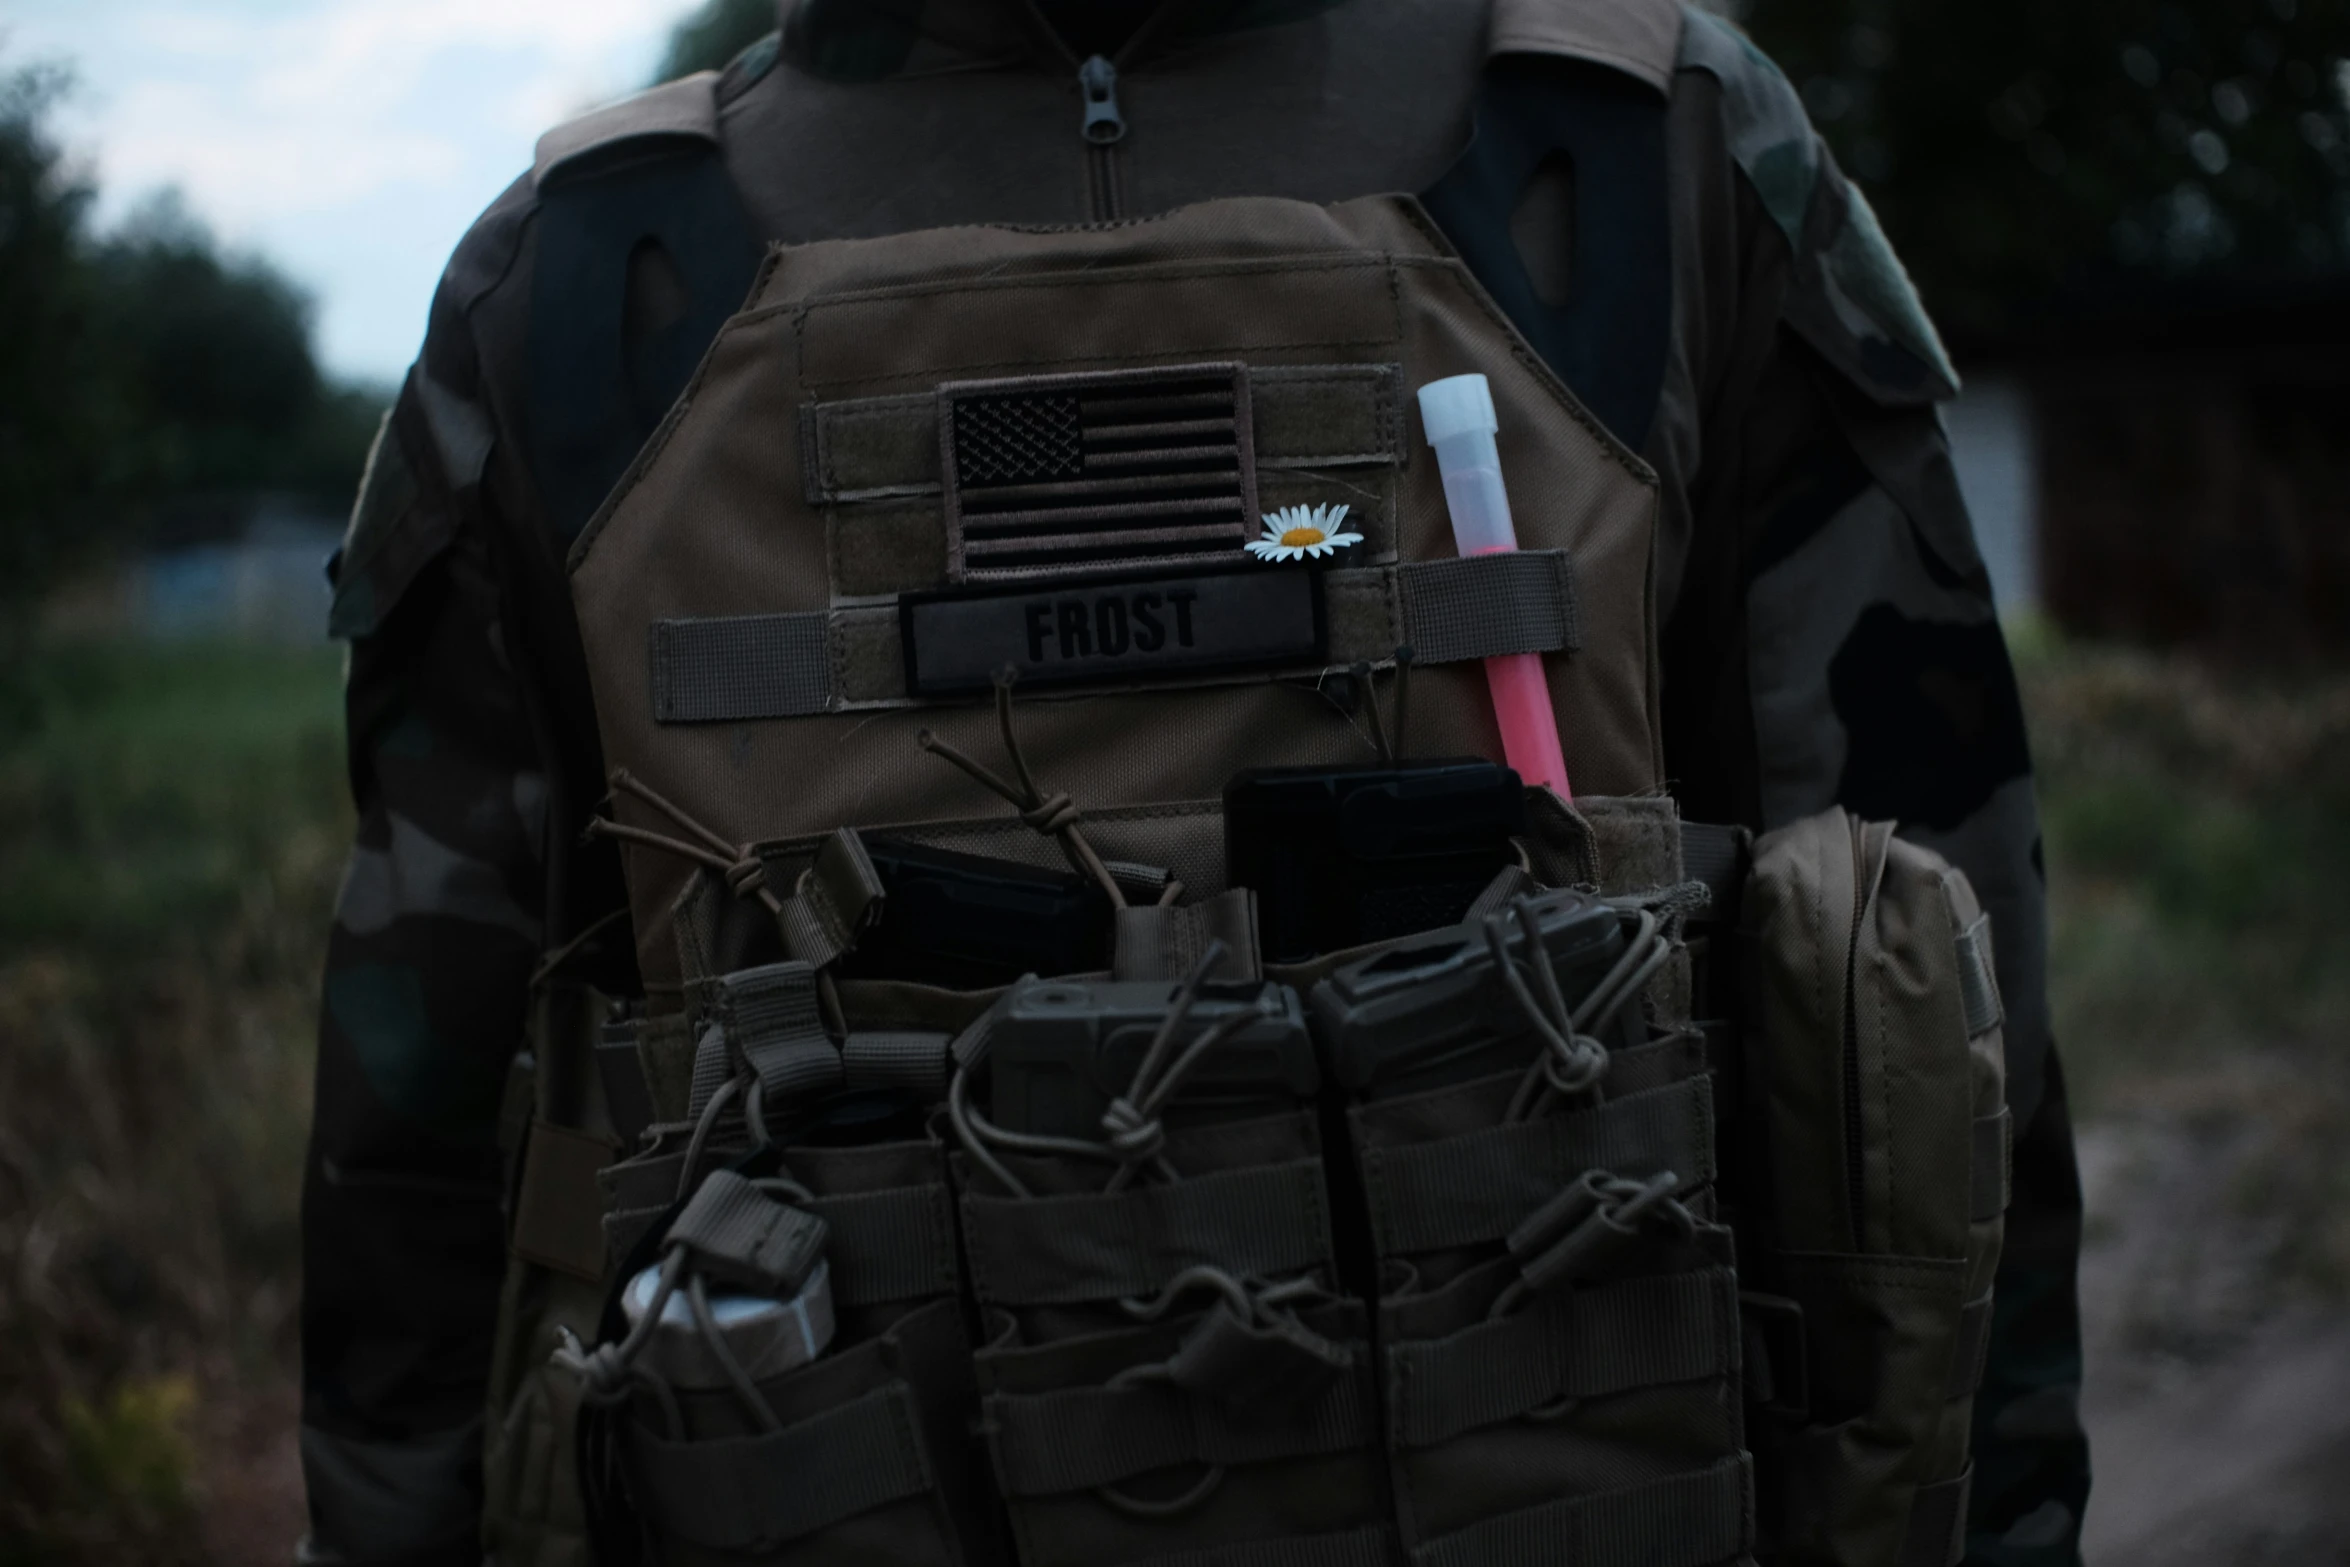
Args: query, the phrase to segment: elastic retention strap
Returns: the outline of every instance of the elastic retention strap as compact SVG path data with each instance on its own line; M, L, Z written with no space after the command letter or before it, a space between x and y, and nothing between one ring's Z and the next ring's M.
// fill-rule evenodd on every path
M1579 619L1571 561L1564 550L1530 550L1406 564L1395 568L1405 621L1405 639L1418 663L1460 662L1520 652L1573 650L1580 647Z
M1958 1478L1917 1489L1898 1567L1955 1567L1965 1555L1965 1529L1973 1471L1971 1464Z
M716 1010L726 1026L729 1040L759 1079L764 1093L773 1100L838 1086L843 1074L841 1056L824 1031L815 983L815 969L805 961L788 961L730 973L717 982Z
M634 1460L648 1512L657 1510L659 1532L711 1549L746 1553L767 1551L874 1508L930 1490L932 1482L909 1391L903 1383L894 1383L764 1437L672 1442L640 1427L633 1434Z
M1592 1495L1563 1499L1480 1522L1419 1547L1410 1554L1414 1567L1559 1567L1705 1567L1739 1557L1750 1549L1752 1538L1752 1481L1747 1459L1740 1456L1707 1469Z

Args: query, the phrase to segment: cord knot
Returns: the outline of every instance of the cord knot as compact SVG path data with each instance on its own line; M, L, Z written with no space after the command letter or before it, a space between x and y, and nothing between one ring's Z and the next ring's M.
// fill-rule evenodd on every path
M1112 1101L1100 1120L1110 1148L1122 1163L1133 1164L1155 1159L1163 1150L1165 1139L1163 1127L1157 1117L1146 1117L1128 1097L1120 1096Z
M1075 826L1082 820L1082 814L1070 795L1064 792L1055 794L1020 812L1023 823L1040 834L1054 834Z
M735 897L754 897L768 885L766 863L755 855L746 853L727 868L724 879Z

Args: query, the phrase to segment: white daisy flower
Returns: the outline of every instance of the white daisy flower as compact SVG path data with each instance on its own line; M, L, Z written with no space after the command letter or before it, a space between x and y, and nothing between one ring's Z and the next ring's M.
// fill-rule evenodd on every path
M1262 518L1263 536L1246 544L1246 549L1262 560L1273 562L1328 556L1341 547L1361 542L1361 533L1337 531L1350 508L1343 504L1333 507L1328 505L1283 507Z

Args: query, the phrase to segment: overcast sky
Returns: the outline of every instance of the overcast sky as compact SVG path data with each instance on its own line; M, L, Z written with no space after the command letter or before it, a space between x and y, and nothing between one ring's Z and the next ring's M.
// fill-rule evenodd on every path
M225 242L264 253L316 296L319 346L330 371L390 381L400 375L416 351L432 286L452 246L475 215L528 164L536 135L553 122L644 85L671 22L692 4L688 0L0 0L0 66L45 59L71 65L79 82L59 127L100 181L104 222L159 187L175 185Z

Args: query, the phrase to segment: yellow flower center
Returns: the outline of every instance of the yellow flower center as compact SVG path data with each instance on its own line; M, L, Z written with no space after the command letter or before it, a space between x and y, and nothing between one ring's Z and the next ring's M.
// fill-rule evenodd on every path
M1280 536L1280 544L1286 547L1309 547L1324 542L1326 536L1321 529L1310 526L1301 526L1289 529Z

